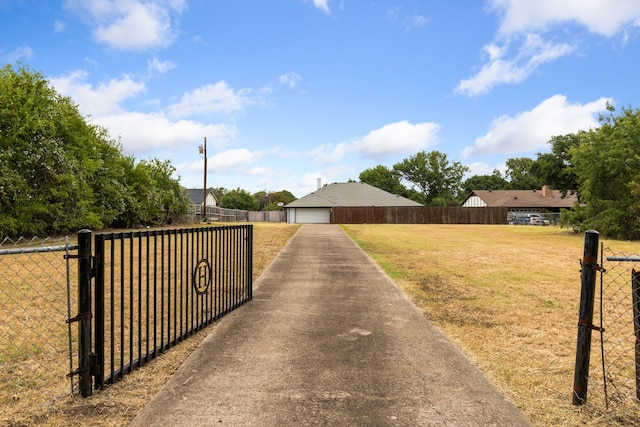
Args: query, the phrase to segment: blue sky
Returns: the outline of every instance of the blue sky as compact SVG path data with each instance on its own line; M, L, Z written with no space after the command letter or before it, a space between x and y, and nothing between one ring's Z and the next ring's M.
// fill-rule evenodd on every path
M640 62L640 1L634 0L207 0L0 0L0 59L3 63L22 64L42 73L61 94L71 97L88 119L107 128L112 138L121 142L124 152L139 158L170 159L184 187L202 188L204 163L198 149L207 136L208 160L207 186L245 189L251 192L288 190L300 197L316 189L318 177L325 183L358 180L359 173L380 164L388 167L420 151L438 150L470 167L472 175L503 171L505 159L548 151L550 137L595 127L608 102L619 107L639 108L638 69Z

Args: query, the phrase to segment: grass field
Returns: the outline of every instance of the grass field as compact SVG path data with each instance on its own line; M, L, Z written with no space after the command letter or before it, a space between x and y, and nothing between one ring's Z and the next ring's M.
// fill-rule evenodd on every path
M591 380L589 387L589 402L583 407L571 406L580 288L580 261L583 253L583 236L551 227L437 225L351 225L343 227L354 239L416 303L426 314L537 426L567 426L590 425L608 426L639 425L638 411L606 412L602 398L601 383ZM207 334L211 326L113 386L87 399L68 397L40 396L40 400L2 400L0 424L14 427L35 425L58 426L76 425L125 426L153 396ZM298 226L284 224L256 224L254 228L254 278L258 277L295 232ZM640 242L604 241L618 252L640 253ZM598 340L595 334L591 365L593 376L599 364ZM27 406L29 411L13 411Z
M571 406L580 290L580 260L583 254L584 237L553 227L433 225L349 225L344 229L388 274L441 330L478 365L483 372L538 426L640 425L637 407L623 412L607 412L602 397L602 383L591 380L588 403L581 407ZM604 241L621 252L640 252L640 242ZM594 378L599 364L598 339L594 335L591 367Z

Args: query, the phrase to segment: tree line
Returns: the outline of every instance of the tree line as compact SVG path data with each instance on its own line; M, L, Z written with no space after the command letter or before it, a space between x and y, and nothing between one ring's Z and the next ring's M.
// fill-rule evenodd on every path
M561 192L565 196L569 193L578 194L578 203L573 209L562 212L560 219L561 225L571 228L577 232L593 229L610 238L640 240L640 109L622 108L618 113L613 106L607 105L607 113L599 116L600 127L563 135L553 136L549 140L550 152L538 153L535 159L524 157L511 158L506 161L506 169L504 175L498 170L489 175L478 175L462 180L469 168L456 161L449 161L446 155L437 151L421 152L388 168L381 165L363 171L359 176L360 180L395 194L401 195L427 205L458 205L472 190L528 190L539 189L546 185Z
M0 219L0 236L34 235L75 231L81 228L101 229L107 227L131 227L139 225L162 225L178 221L187 211L191 203L186 192L172 176L175 170L170 162L157 159L137 161L133 156L124 155L120 145L109 137L107 130L86 121L70 98L59 95L41 74L24 67L15 69L9 64L0 69Z
M164 225L180 221L192 206L186 191L173 176L175 169L169 160L139 160L123 154L121 145L111 138L106 129L86 121L70 98L59 95L41 74L24 67L5 65L0 72L0 236L32 235L75 231L81 228L126 228L141 225ZM504 176L498 169L489 175L478 175L462 180L470 168L438 151L422 151L389 167L378 165L359 173L360 181L431 206L459 204L472 190L539 189L545 184L564 193L577 192L580 204L561 215L561 223L578 231L593 229L610 238L640 239L640 111L623 107L619 113L609 104L607 113L599 117L600 127L551 137L549 153L538 153L535 159L523 157L507 159ZM213 190L222 207L247 210L275 210L296 199L289 191L250 193L240 188L229 190L220 187Z
M273 211L280 210L282 206L297 199L291 192L285 190L274 192L270 192L263 190L252 194L244 189L240 188L229 190L223 187L217 187L211 189L222 208L235 209L251 211Z

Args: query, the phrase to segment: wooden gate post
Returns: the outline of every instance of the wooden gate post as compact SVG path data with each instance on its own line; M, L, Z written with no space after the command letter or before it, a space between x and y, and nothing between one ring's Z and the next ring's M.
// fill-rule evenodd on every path
M579 405L586 403L588 383L592 329L594 329L593 323L593 315L595 294L596 272L598 268L597 260L598 254L599 232L592 230L585 232L584 255L581 264L581 293L579 314L576 357L573 395L572 404Z

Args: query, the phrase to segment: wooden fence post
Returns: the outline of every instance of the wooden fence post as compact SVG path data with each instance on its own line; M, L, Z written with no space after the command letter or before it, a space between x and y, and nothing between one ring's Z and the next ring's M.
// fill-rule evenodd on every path
M584 254L581 264L581 293L579 313L576 358L575 368L573 398L571 402L575 405L581 405L586 403L588 383L591 341L592 331L594 327L592 323L594 306L595 292L596 272L599 268L597 262L598 253L599 233L593 230L590 230L585 233Z

